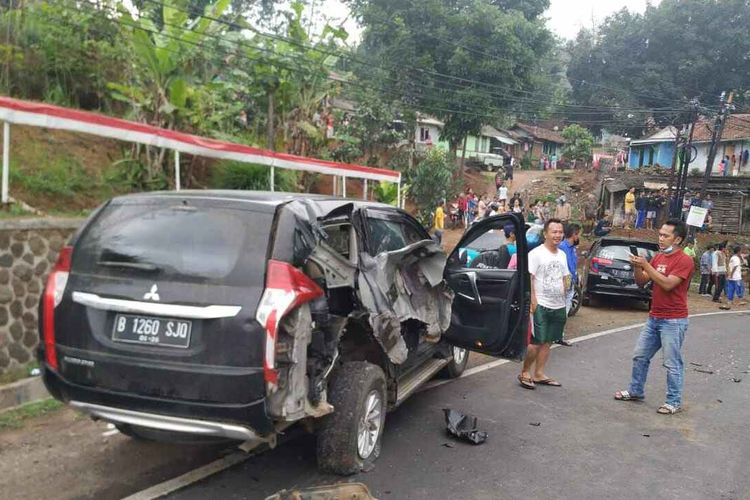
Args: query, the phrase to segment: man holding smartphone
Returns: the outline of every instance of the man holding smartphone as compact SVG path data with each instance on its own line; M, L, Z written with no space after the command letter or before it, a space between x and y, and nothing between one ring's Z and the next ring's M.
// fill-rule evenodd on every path
M679 246L684 242L687 235L687 228L684 222L678 219L669 219L659 230L659 245L660 251L650 262L640 256L631 256L630 260L633 265L636 283L640 286L646 285L649 281L653 282L652 304L648 320L639 337L633 356L632 376L629 388L615 393L615 399L619 401L640 401L644 399L644 387L651 359L659 349L663 350L663 365L667 370L667 391L665 403L658 408L657 413L669 415L682 411L682 395L684 376L684 367L681 351L688 325L688 311L687 302L688 288L694 268L693 259L686 255Z

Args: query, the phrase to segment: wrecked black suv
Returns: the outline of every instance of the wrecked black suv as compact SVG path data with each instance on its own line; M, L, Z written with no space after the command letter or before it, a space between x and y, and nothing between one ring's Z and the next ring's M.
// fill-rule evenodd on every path
M510 358L520 358L525 350L529 299L523 222L514 215L493 217L473 225L448 259L415 218L388 205L342 199L259 192L187 191L133 195L115 198L98 209L64 248L50 276L40 306L40 353L46 386L52 395L94 418L114 423L123 434L142 439L218 438L274 445L277 433L300 420L317 433L319 466L325 470L345 474L356 472L378 456L386 411L395 407L438 372L455 378L465 369L469 350ZM473 242L489 231L501 233L508 224L516 227L517 269L472 268L467 258Z

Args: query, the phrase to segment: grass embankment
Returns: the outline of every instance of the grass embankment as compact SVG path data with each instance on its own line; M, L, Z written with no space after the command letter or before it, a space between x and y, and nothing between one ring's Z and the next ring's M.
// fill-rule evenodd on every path
M64 404L54 399L51 398L26 404L17 408L5 411L0 413L0 432L10 429L14 429L22 427L25 421L53 413L63 408Z

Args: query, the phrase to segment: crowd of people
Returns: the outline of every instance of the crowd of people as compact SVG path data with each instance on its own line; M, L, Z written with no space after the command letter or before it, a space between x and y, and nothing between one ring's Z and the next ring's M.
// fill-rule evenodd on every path
M669 216L670 212L680 213L682 221L686 220L692 206L704 208L708 211L701 231L711 231L713 224L713 215L714 203L709 193L704 198L697 192L686 192L682 200L682 205L678 207L674 206L678 201L674 196L670 197L666 189L655 191L643 190L636 194L636 188L630 188L625 196L623 210L622 226L626 228L645 229L652 229L660 227Z
M699 294L706 297L710 297L715 302L720 304L719 308L727 310L733 305L738 306L747 305L744 300L746 288L750 288L750 274L749 270L750 258L750 247L737 244L731 245L725 240L717 245L708 245L702 253L698 264L700 275ZM695 258L694 242L686 248L686 253Z

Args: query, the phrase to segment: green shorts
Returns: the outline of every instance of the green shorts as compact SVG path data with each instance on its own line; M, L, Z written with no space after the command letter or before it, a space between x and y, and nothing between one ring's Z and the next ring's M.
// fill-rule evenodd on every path
M557 341L562 340L564 328L567 318L566 308L555 309L551 309L538 305L533 316L534 329L531 341L535 345L553 343Z

